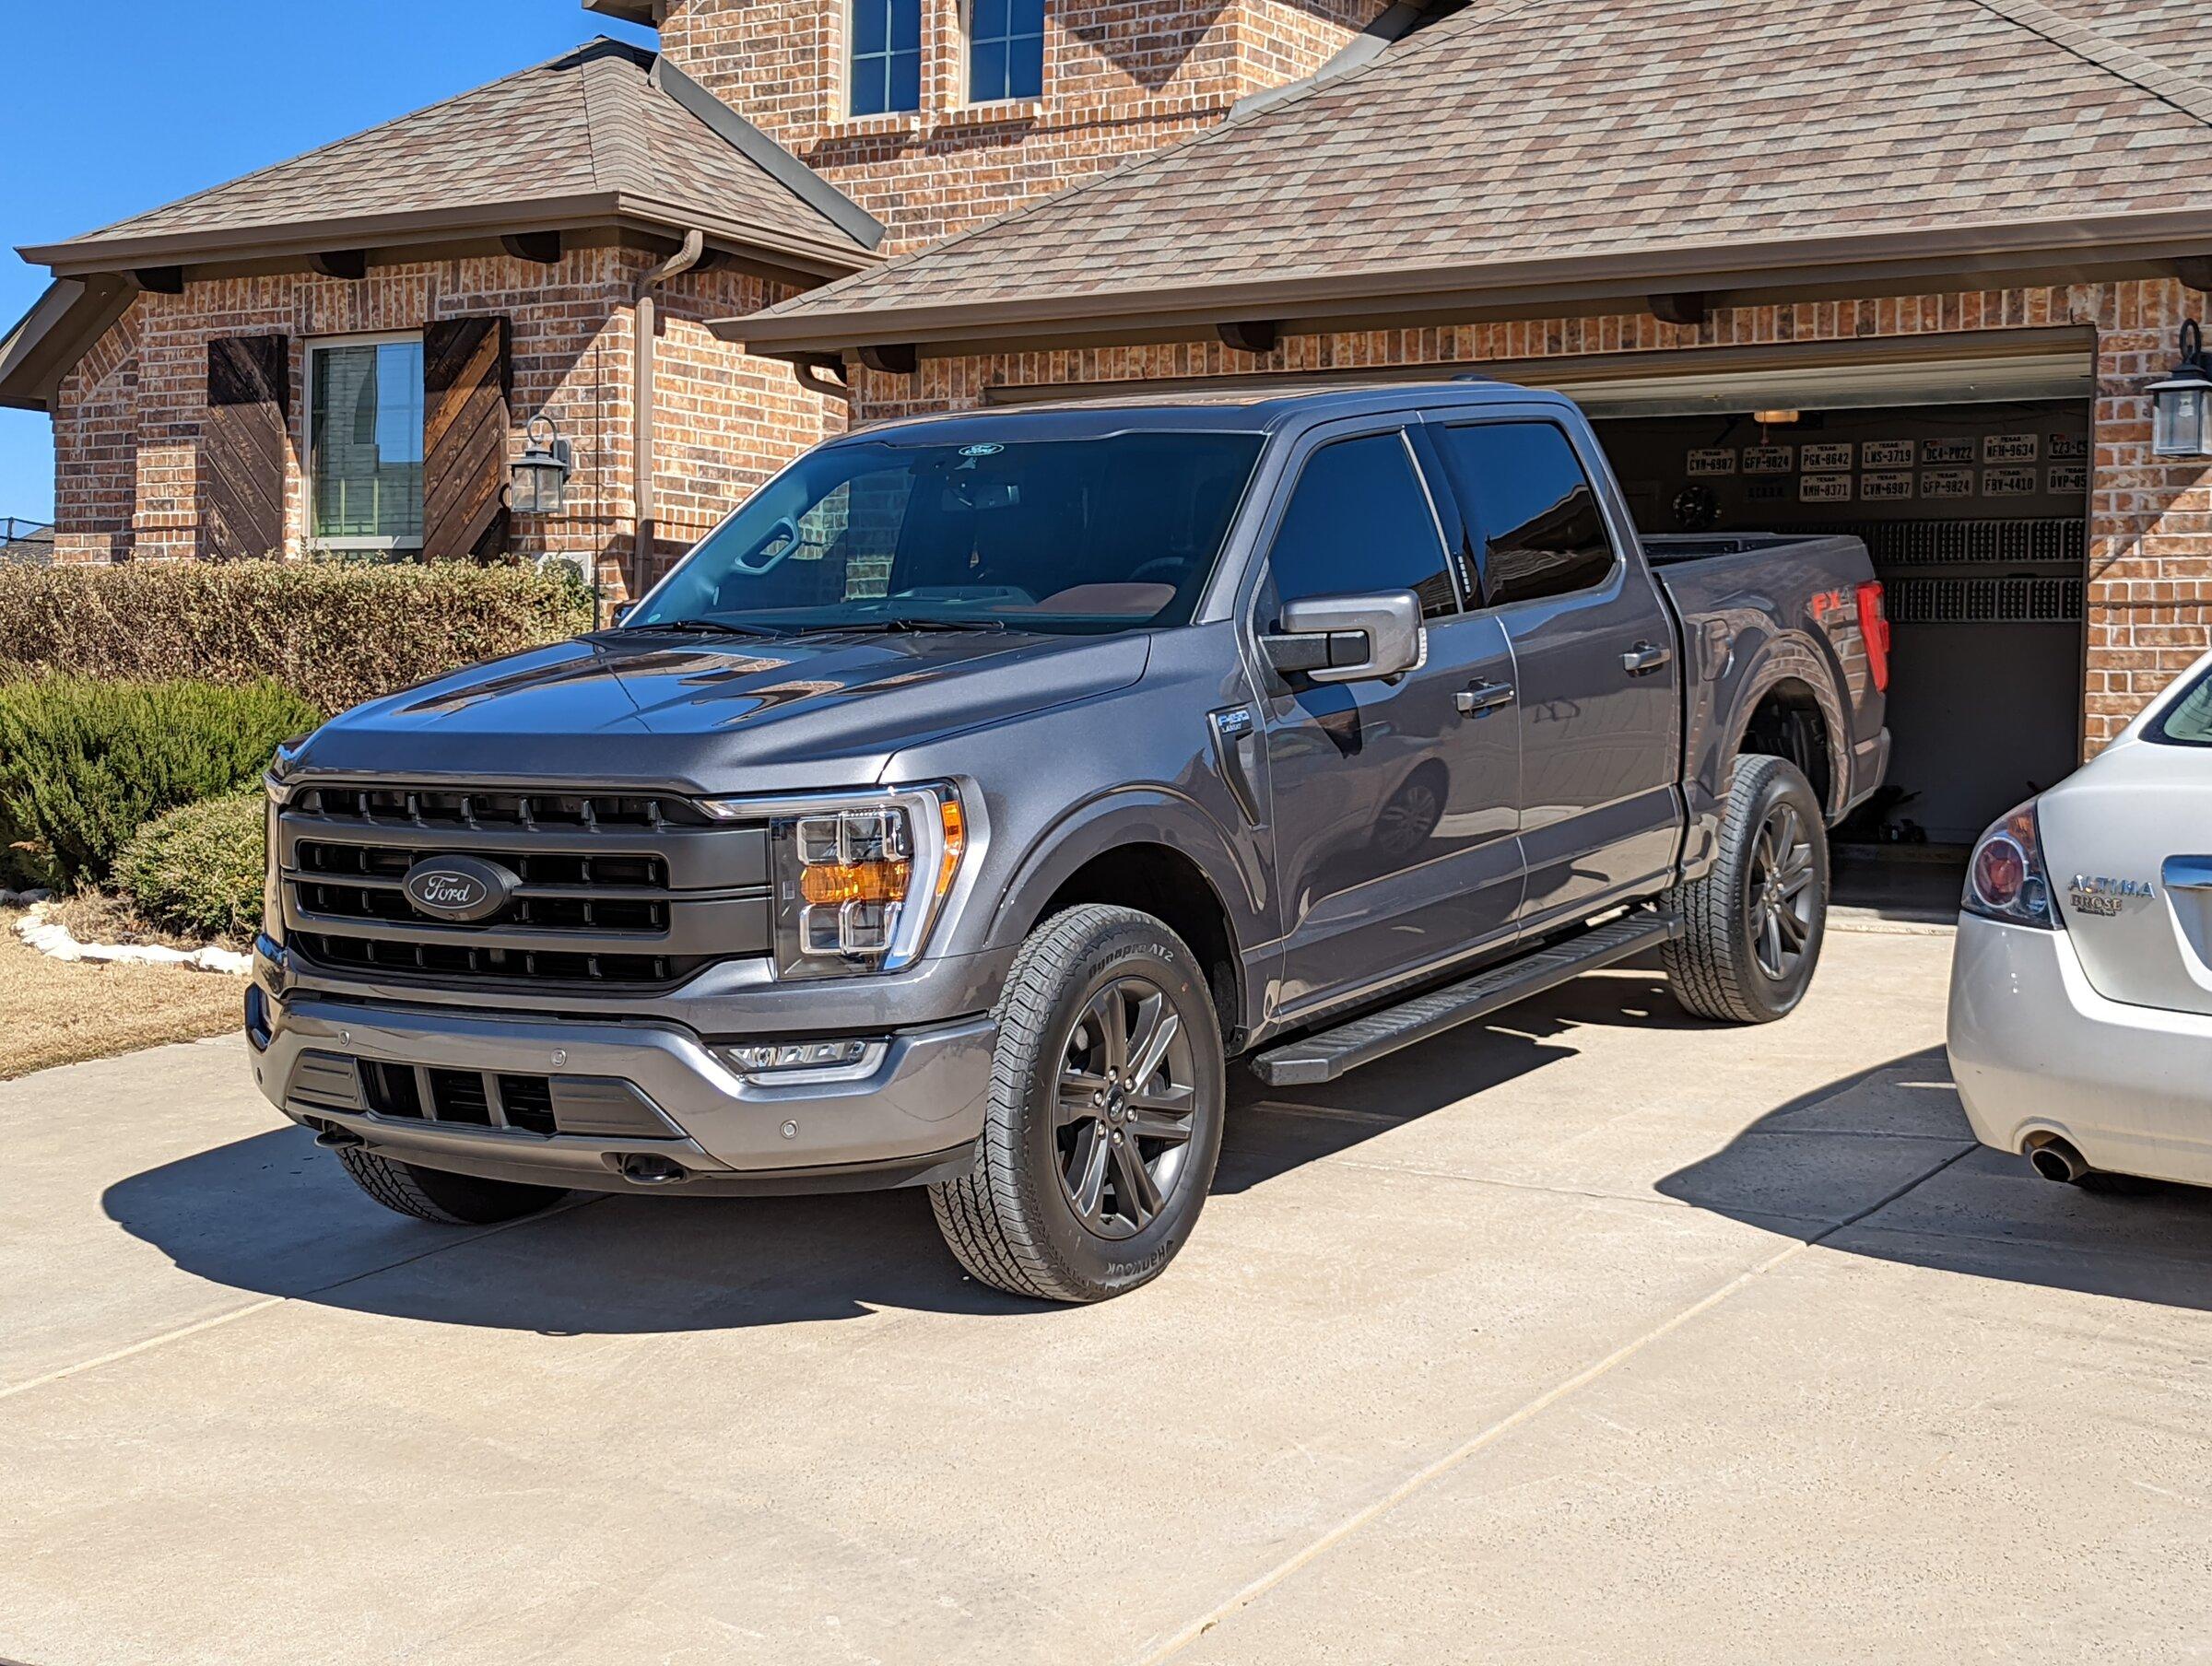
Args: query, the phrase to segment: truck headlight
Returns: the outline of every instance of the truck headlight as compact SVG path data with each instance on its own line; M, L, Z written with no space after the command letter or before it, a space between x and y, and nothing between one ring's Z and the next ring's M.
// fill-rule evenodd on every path
M952 886L968 847L966 817L958 792L947 784L797 801L716 801L707 807L717 815L768 818L775 897L775 970L781 978L830 977L901 968L914 961Z

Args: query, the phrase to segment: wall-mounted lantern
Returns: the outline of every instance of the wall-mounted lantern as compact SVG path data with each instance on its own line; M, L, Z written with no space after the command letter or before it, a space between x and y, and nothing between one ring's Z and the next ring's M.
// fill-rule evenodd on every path
M525 452L512 466L511 507L517 514L553 515L561 512L565 500L565 485L572 468L571 447L550 417L541 413L527 424Z
M2180 333L2181 361L2166 379L2153 384L2147 390L2153 400L2153 454L2161 457L2201 457L2212 455L2212 365L2207 365L2200 327L2195 319L2185 322Z

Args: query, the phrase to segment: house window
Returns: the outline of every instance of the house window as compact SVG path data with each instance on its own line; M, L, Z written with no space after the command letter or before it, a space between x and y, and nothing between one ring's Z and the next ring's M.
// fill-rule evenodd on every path
M309 522L312 542L335 548L419 548L423 531L424 367L420 336L355 337L311 344L308 351L309 462Z
M921 109L921 0L852 0L851 112L854 117Z
M970 0L970 100L976 103L1040 98L1042 92L1044 0Z

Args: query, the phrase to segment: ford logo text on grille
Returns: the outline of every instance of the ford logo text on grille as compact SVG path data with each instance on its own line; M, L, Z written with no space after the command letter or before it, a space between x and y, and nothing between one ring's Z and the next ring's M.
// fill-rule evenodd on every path
M420 911L449 921L465 922L485 920L506 907L521 880L504 866L472 857L444 856L427 859L413 865L402 884L406 897Z

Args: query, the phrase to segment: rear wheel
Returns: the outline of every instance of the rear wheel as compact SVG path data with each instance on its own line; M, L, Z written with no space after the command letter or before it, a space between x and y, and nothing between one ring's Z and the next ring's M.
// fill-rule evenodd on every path
M408 1164L358 1147L344 1147L336 1155L348 1174L367 1195L394 1212L428 1221L451 1225L490 1225L516 1219L550 1208L567 1194L564 1190L452 1173Z
M1829 888L1829 856L1821 807L1804 774L1786 759L1758 754L1738 758L1722 826L1718 856L1705 877L1678 887L1666 898L1682 921L1683 932L1663 953L1663 963L1677 1002L1697 1015L1735 1023L1767 1023L1792 1012L1809 986L1823 943Z
M1205 1202L1219 1151L1226 1074L1216 1013L1201 968L1187 946L1159 920L1127 909L1087 904L1048 920L1023 944L1002 995L986 1124L970 1173L930 1190L935 1217L950 1249L972 1276L1009 1292L1059 1301L1089 1302L1123 1293L1157 1276L1185 1241Z

